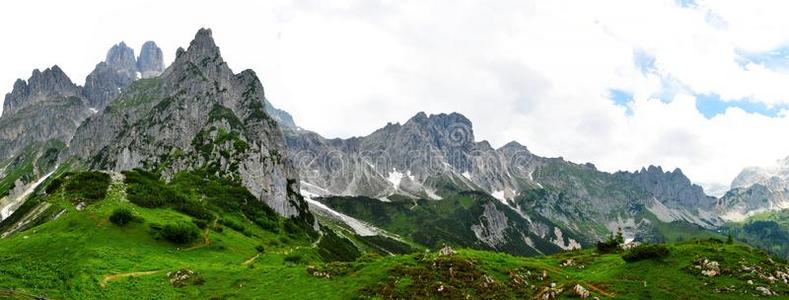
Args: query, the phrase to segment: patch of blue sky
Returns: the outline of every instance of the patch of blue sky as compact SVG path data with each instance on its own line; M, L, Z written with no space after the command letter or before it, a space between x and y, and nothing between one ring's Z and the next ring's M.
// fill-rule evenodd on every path
M789 47L782 47L764 52L753 52L737 51L737 63L743 68L750 63L762 65L770 69L777 70L785 70L789 69Z
M633 100L633 94L627 91L622 90L618 89L609 89L609 97L615 104L626 108L626 115L632 115L632 110L629 105Z
M716 94L700 94L696 96L696 108L707 118L711 118L716 115L724 113L728 108L737 107L749 113L754 113L764 115L770 117L777 117L782 110L789 109L789 105L774 105L770 106L763 103L751 101L746 99L725 101Z
M656 67L655 62L656 61L655 57L644 50L639 48L633 50L633 62L640 71L645 74L650 73L656 71Z
M697 4L695 0L676 0L677 4L682 7L696 7L697 5Z

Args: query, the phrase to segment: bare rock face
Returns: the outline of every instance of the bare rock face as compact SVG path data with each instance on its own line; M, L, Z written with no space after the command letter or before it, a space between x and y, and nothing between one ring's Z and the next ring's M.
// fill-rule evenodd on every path
M0 161L10 158L21 153L26 147L39 145L52 140L57 140L61 143L68 143L77 127L82 121L90 115L90 111L85 105L85 100L81 95L81 89L73 83L57 65L43 71L35 70L27 81L17 80L11 93L6 94L3 114L0 118Z
M80 88L72 82L66 74L56 65L41 72L36 68L32 73L31 77L26 81L19 79L15 82L14 87L11 93L6 94L5 98L3 114L8 115L13 114L28 106L43 102L49 101L53 98L62 98L80 95Z
M142 46L139 57L137 58L136 67L142 79L157 77L163 72L164 68L163 54L161 49L152 41L147 41Z
M389 201L393 199L412 198L440 200L462 191L480 191L491 195L529 222L528 226L539 238L553 240L556 246L568 248L581 246L577 242L590 244L623 227L628 238L647 238L652 226L648 217L656 213L664 214L667 221L686 221L710 228L722 222L712 213L716 198L706 196L701 188L695 185L680 171L664 172L658 167L651 167L635 173L621 172L613 174L599 171L591 164L577 164L558 158L545 158L534 154L518 142L511 142L495 150L487 141L476 141L471 122L464 116L456 113L430 115L419 113L403 124L389 124L369 135L347 139L327 139L307 130L286 128L285 135L288 148L299 170L303 189L307 192L323 196L340 195L359 195ZM512 241L513 235L505 238L500 234L507 223L488 215L483 218L499 231L484 230L478 226L475 230L480 241L491 247ZM556 224L566 229L555 235ZM565 238L567 236L582 237L582 240Z
M748 217L762 212L785 209L789 208L789 156L768 167L752 167L746 168L731 182L731 190L718 200L716 210L724 218L731 221L742 221Z
M119 95L123 89L129 86L137 77L136 59L134 55L134 50L128 47L125 43L121 42L111 48L108 52L104 61L99 63L94 70L87 76L84 89L84 96L88 100L87 104L92 108L99 110L103 109L108 103Z
M174 63L165 70L160 77L140 80L128 87L118 99L79 128L70 147L70 153L95 169L124 170L135 168L159 169L166 178L177 172L198 169L239 182L265 203L283 216L291 217L308 215L306 203L299 194L299 177L288 156L278 124L264 110L264 91L261 83L253 71L249 70L234 74L223 60L209 29L200 29L186 50L179 48Z

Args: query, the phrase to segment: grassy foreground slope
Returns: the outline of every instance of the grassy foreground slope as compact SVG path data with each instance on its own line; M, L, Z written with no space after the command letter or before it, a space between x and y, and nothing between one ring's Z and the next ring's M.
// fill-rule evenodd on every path
M480 250L458 250L456 254L440 255L435 251L382 257L372 252L355 259L342 251L350 251L341 231L331 232L319 239L289 227L284 219L252 220L249 216L265 217L258 212L211 205L212 197L234 195L226 201L237 200L238 194L226 192L218 193L205 189L212 182L204 182L201 189L176 188L176 193L203 205L206 211L196 213L187 205L146 208L129 201L129 196L142 189L114 175L110 180L100 174L84 175L76 174L48 189L50 194L37 196L57 209L38 225L0 240L0 298L105 299L336 299L370 298L379 299L431 298L512 299L541 298L549 294L560 298L573 297L576 284L595 297L625 299L704 299L708 298L735 299L764 294L762 288L781 296L789 294L789 287L780 275L789 272L785 264L774 261L762 251L740 244L727 244L717 240L689 241L667 245L671 253L665 258L625 262L620 254L598 254L591 249L538 257L518 257ZM167 224L202 224L198 236L185 243L175 243L163 233ZM122 226L112 223L109 218L121 208L130 210L135 219ZM78 186L106 187L106 193L87 192ZM162 189L175 188L189 179L182 178ZM702 275L715 264L719 274ZM207 224L195 220L206 212Z

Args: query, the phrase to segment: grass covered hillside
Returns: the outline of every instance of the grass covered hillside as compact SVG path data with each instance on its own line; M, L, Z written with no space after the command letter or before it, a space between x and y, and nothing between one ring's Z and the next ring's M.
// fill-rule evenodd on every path
M753 296L789 294L789 268L761 251L743 244L731 244L715 239L679 242L662 246L647 246L625 251L615 247L602 252L592 249L563 252L549 256L519 257L489 251L462 249L424 250L383 239L358 237L334 224L323 225L319 234L307 227L303 220L282 218L249 196L247 191L232 182L197 173L178 174L168 183L145 171L130 171L122 174L94 172L66 173L38 188L26 210L12 222L0 222L0 232L17 229L0 241L0 298L101 299L400 299L511 299L587 297L626 299L740 299Z
M723 229L738 240L746 242L749 244L765 249L774 255L789 259L789 208L784 210L767 212L755 215L742 222L736 223L729 223Z

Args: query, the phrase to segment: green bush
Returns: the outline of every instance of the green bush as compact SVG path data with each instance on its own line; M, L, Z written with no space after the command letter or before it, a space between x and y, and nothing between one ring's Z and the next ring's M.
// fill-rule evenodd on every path
M243 234L246 230L245 226L239 222L236 221L232 219L228 219L222 218L224 219L220 219L219 223L228 227L238 232Z
M134 220L134 216L131 210L124 208L116 208L112 213L109 218L110 222L119 226L123 226Z
M633 262L641 260L650 259L660 259L666 257L670 254L670 250L665 245L661 244L642 244L629 249L622 254L622 258L627 262Z
M259 245L255 247L256 251L260 253L264 253L265 251L265 247L263 245Z
M614 253L619 251L621 246L624 242L624 239L621 230L618 230L616 234L612 234L606 241L598 241L596 244L596 248L598 253L603 254L610 253Z
M204 204L198 201L187 198L166 184L155 174L142 170L136 169L134 170L125 172L127 187L127 197L129 201L143 207L152 208L168 207L193 217L207 220L212 217L210 212L205 208Z
M207 228L208 224L209 225L207 220L193 218L192 221L198 228L203 229Z
M290 263L298 264L298 263L302 262L303 258L300 254L297 254L293 253L295 254L290 254L284 258L284 261Z
M77 173L69 177L65 186L65 191L73 197L73 203L84 202L91 203L105 198L111 179L108 174L96 171L86 172ZM49 190L54 192L54 189Z
M194 241L199 238L200 234L199 230L194 224L190 223L182 222L177 223L167 224L162 227L161 236L169 241L179 244L188 244Z
M51 194L55 192L63 183L63 181L62 177L59 177L54 179L46 186L45 192L48 194Z
M143 170L135 169L135 170L124 172L126 185L128 185L127 190L127 197L129 201L143 207L150 208L156 208L161 207L168 203L175 202L180 202L179 196L173 193L164 183L160 181L158 176L152 173Z
M322 229L324 233L323 237L318 245L318 253L324 261L330 262L333 261L352 261L361 256L361 254L353 243L349 240L336 234L333 230L323 227Z
M273 220L269 218L256 218L252 221L259 226L264 230L275 233L279 233L279 228L280 230L279 224L277 220Z

